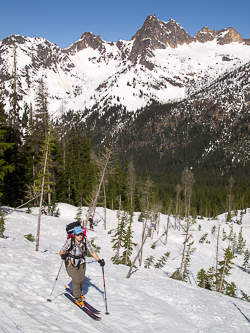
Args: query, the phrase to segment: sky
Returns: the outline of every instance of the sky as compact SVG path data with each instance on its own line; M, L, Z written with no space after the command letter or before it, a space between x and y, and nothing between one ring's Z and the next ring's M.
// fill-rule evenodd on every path
M250 0L212 0L208 1L186 0L128 0L123 2L115 0L87 0L45 0L41 1L35 0L1 0L0 41L5 38L14 34L31 37L42 37L57 45L62 49L67 47L79 39L84 32L90 31L97 35L106 41L129 40L142 26L148 15L155 14L158 19L167 22L170 18L181 24L181 25L192 37L205 26L209 27L212 30L220 30L224 28L232 27L244 38L250 38L250 26L249 22Z

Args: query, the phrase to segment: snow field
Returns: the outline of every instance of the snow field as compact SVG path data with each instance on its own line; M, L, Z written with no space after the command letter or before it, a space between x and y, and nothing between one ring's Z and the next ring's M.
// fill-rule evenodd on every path
M42 216L41 221L41 230L39 251L35 252L35 244L25 239L24 235L30 234L36 236L38 208L33 208L31 214L24 213L27 210L16 211L6 217L4 238L0 239L1 254L0 259L0 332L71 332L75 331L88 332L178 332L250 332L250 303L197 287L195 282L197 272L202 268L207 269L215 264L216 237L211 235L211 228L219 222L217 220L197 219L197 223L192 226L194 245L197 249L191 257L190 276L192 285L168 278L180 265L180 255L184 238L183 232L170 228L167 245L164 245L165 235L157 244L155 250L150 247L162 234L166 228L167 216L161 214L159 235L154 233L153 239L148 238L143 249L143 260L141 268L138 262L129 279L125 279L130 267L113 265L110 259L114 254L112 249L111 236L108 231L117 227L117 211L107 210L107 231L104 230L104 208L98 208L94 220L97 225L94 232L87 230L88 239L94 238L94 243L101 247L99 257L105 259L105 277L109 315L105 315L106 308L104 298L103 277L101 267L92 257L87 259L87 269L84 290L87 301L102 312L101 322L95 322L63 296L64 285L72 286L63 264L51 298L53 302L48 302L61 262L58 253L66 238L65 225L75 219L77 208L60 202L58 206L61 214L59 218ZM249 275L241 270L243 256L238 255L234 260L232 274L226 281L234 281L239 289L250 295L250 283ZM155 262L169 250L170 256L163 269L152 268L148 269L143 268L145 259L151 255L155 256ZM141 242L142 223L137 221L139 214L135 213L133 228L134 232L134 240L138 245L131 256L132 261ZM247 243L246 248L250 249L250 212L243 215L243 236ZM224 250L228 245L227 241L221 242L219 256L222 260ZM208 233L207 239L210 243L198 243L204 233ZM224 222L222 226L228 234L231 227ZM241 226L234 223L233 226L237 236ZM222 215L218 217L222 222L226 217ZM174 216L170 220L174 226ZM85 207L82 214L85 215Z

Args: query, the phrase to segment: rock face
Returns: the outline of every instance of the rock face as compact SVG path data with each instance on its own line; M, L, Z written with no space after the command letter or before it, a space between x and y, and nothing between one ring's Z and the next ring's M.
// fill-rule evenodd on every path
M79 40L74 43L69 47L64 50L63 51L63 52L73 54L89 47L93 48L94 50L100 48L104 42L100 37L101 36L96 36L92 33L90 32L86 32L81 36L80 40Z
M216 36L217 32L216 30L211 31L208 27L204 27L194 36L194 40L195 40L202 43L206 43L206 42L214 40L215 36Z
M194 40L203 43L205 43L209 41L216 40L217 44L221 45L228 44L233 42L237 42L241 43L245 41L243 39L241 36L235 29L230 27L230 28L220 30L220 31L215 30L211 31L208 27L204 27L194 36Z
M153 65L146 60L146 56L150 58L154 56L153 51L157 49L164 49L169 46L175 48L179 45L192 43L193 39L185 30L181 25L177 23L172 19L167 22L162 21L158 20L155 14L147 17L141 29L137 31L131 40L134 41L131 53L128 60L134 61L140 56L140 64L143 64L151 70Z

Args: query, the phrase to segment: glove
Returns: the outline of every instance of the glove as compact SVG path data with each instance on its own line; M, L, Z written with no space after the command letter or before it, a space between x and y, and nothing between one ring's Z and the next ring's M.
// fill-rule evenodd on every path
M62 261L63 260L66 260L67 256L66 252L65 254L64 252L61 256Z
M104 266L105 264L105 263L104 259L99 259L98 262L100 265L100 266Z

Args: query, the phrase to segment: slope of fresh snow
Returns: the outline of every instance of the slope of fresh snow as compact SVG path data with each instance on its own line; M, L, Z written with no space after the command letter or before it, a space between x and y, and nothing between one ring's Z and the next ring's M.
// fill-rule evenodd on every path
M49 110L51 114L55 112L59 115L63 102L65 110L78 110L91 109L95 104L101 108L106 105L122 104L129 111L135 111L147 105L153 99L163 103L184 99L189 94L214 80L227 71L231 71L250 61L250 46L242 43L234 43L222 45L216 44L216 40L204 43L196 42L180 45L174 49L169 47L152 51L154 57L148 57L148 61L154 64L154 69L150 70L144 66L139 64L140 58L134 64L127 58L132 49L133 41L119 41L122 45L121 49L115 44L103 42L102 47L94 49L90 46L73 54L65 54L57 45L53 44L42 38L34 38L15 36L23 39L23 43L17 44L16 54L18 78L21 84L23 99L20 103L34 104L39 79L43 78L48 89L49 97ZM14 56L13 45L1 45L1 73L10 78L13 72ZM5 85L6 90L11 92L11 80L6 80ZM8 97L5 101L7 112L10 107Z
M171 216L167 245L164 245L165 235L158 241L155 250L150 247L163 233L167 224L167 216L161 214L159 235L155 232L152 239L148 237L143 252L143 261L152 254L155 258L155 262L166 252L170 251L170 256L163 269L139 267L139 261L129 279L125 279L129 268L122 265L113 265L110 259L114 254L112 248L111 237L108 231L117 227L117 211L107 210L107 230L104 230L104 208L98 208L93 221L97 224L94 231L88 231L88 237L94 239L94 243L101 247L99 256L105 259L105 276L109 316L105 314L105 307L102 270L98 263L92 258L87 258L87 269L84 289L86 300L102 311L102 321L95 322L63 296L64 285L72 285L63 265L52 295L52 302L48 302L61 262L58 253L66 238L65 225L76 218L77 208L70 205L60 203L58 206L61 214L59 218L46 216L41 217L41 231L39 252L35 252L35 244L25 239L24 235L31 234L36 235L38 208L33 208L31 214L27 214L24 209L12 213L6 216L4 238L0 239L1 254L0 259L0 332L125 332L228 332L250 332L250 303L197 287L195 280L197 271L202 268L206 269L215 264L216 239L211 233L212 227L222 221L221 234L223 229L229 234L230 226L224 222L224 215L219 216L219 220L198 219L192 228L195 251L191 258L190 275L192 285L168 278L180 265L180 256L184 237L182 231L174 230L174 218ZM239 288L249 295L250 291L249 275L242 271L243 256L238 255L234 260L233 272L228 281L233 280ZM131 257L132 261L140 245L142 224L137 220L139 214L135 214L133 227L134 233L134 240L137 244ZM243 236L246 241L246 248L250 249L250 213L243 214ZM224 250L228 245L228 241L221 240L219 246L219 258L223 257ZM198 243L203 233L208 233L207 239L210 243ZM241 226L233 222L233 228L237 235Z

